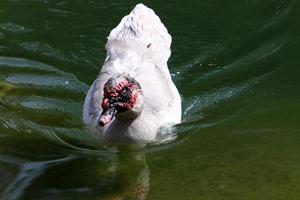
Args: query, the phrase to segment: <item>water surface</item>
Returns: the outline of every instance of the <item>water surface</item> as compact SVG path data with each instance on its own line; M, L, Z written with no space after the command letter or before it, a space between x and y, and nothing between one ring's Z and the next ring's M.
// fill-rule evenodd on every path
M92 1L1 0L0 6L0 199L10 200L45 199L163 199L183 199L187 200L206 199L299 199L300 169L300 92L299 44L300 26L299 3L295 0L268 0L262 1L252 0L230 1L216 0L188 1L148 1L144 3L154 9L168 29L173 38L169 68L182 97L183 105L183 123L176 127L177 138L164 144L147 146L143 150L115 152L96 145L83 128L81 120L82 105L89 86L95 78L106 55L104 48L109 31L115 27L123 16L129 13L137 1Z

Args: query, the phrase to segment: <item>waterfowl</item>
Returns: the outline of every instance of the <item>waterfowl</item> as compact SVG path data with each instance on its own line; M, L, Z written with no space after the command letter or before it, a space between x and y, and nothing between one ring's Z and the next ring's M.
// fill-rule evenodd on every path
M180 123L181 119L181 101L179 93L171 78L167 63L171 53L170 49L171 41L171 37L159 18L153 10L142 4L137 4L129 15L125 16L117 26L110 32L106 46L107 56L98 76L90 88L85 99L83 111L83 121L91 134L102 144L109 144L113 143L128 144L146 143L155 140L157 133L161 128Z

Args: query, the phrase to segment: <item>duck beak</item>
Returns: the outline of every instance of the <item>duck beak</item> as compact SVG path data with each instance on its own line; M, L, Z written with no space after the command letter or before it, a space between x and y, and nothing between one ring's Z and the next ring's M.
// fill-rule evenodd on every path
M98 121L99 126L103 127L104 126L108 123L111 122L115 115L117 111L115 107L111 107L109 108L105 110L104 109L100 117L99 122Z

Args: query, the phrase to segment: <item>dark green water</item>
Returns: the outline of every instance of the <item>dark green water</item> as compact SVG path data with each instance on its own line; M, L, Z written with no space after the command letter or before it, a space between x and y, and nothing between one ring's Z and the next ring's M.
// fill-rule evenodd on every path
M140 151L116 153L94 145L82 126L81 117L83 101L88 88L96 76L105 57L104 45L110 30L116 26L124 15L128 14L137 2L82 0L71 1L45 0L0 0L0 200L54 199L58 200L73 199L96 200L131 199L193 200L274 199L300 199L300 77L299 55L300 49L300 23L299 2L295 0L253 0L227 1L223 0L181 1L148 1L144 3L156 11L173 37L172 54L169 65L174 80L181 94L183 102L183 123L176 128L177 139L166 144L150 145Z

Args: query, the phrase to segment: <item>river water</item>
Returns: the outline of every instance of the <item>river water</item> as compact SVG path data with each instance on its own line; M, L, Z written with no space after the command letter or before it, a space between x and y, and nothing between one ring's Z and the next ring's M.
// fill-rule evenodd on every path
M300 91L299 44L300 26L299 2L295 0L245 0L235 1L213 0L191 1L167 0L163 2L157 0L143 2L154 9L168 29L173 38L169 68L183 100L183 123L176 127L176 139L159 144L152 144L140 150L132 151L124 150L119 152L96 145L84 129L82 123L82 107L86 92L98 73L106 54L104 48L108 34L133 7L138 1L54 0L1 0L0 5L0 200L54 199L58 200L73 199L93 200L134 199L188 200L235 199L300 199Z

